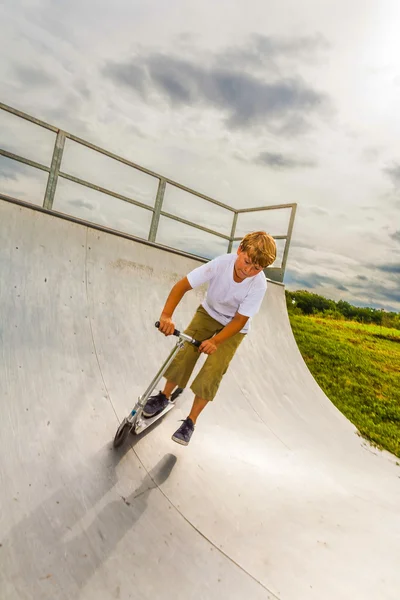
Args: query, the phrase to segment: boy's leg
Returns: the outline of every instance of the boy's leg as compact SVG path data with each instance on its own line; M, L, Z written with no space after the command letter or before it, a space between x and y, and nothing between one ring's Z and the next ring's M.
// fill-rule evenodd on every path
M221 381L228 368L229 364L233 357L245 334L238 333L223 343L214 354L210 355L192 384L191 389L195 392L195 397L190 414L188 416L172 437L172 440L183 445L188 445L194 430L195 424L200 413L215 396Z
M175 382L175 386L179 386L181 388L185 388L196 364L200 356L198 348L186 342L182 350L180 350L164 374L165 379L169 382ZM224 327L212 318L205 310L202 306L199 306L189 326L185 329L184 333L200 341L208 339ZM166 391L170 391L170 385Z
M197 396L195 396L191 411L190 412L188 419L189 417L195 426L197 419L199 415L209 402L209 401L204 399Z
M167 380L166 382L162 393L169 399L172 393L177 386L177 384L173 382Z
M191 385L191 389L197 398L203 398L212 401L216 394L223 377L227 371L230 363L234 356L240 344L243 340L246 334L241 333L237 333L219 346L216 352L208 356L207 359Z
M169 399L175 387L185 388L200 355L198 348L190 344L186 343L183 348L179 351L170 365L164 374L166 381L164 391L150 397L145 406L143 413L144 417L149 418L161 412L168 404ZM191 322L185 331L186 334L200 341L208 339L224 327L207 314L204 308L201 305L197 310Z

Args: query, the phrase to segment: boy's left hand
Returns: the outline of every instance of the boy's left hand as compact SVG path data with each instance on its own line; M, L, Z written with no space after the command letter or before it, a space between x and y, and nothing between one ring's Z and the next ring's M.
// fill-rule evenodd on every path
M199 348L199 352L201 352L210 355L217 351L218 345L211 339L202 342Z

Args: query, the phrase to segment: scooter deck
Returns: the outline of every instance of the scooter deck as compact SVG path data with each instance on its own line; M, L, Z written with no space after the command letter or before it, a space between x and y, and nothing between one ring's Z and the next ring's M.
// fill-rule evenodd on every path
M169 403L162 412L153 417L147 418L141 417L132 430L132 434L133 433L137 435L141 433L155 422L158 420L171 410L176 404L170 401Z

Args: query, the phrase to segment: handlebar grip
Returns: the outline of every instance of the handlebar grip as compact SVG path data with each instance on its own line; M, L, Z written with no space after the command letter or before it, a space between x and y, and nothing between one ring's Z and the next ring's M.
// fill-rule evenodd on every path
M193 339L191 342L195 347L200 347L200 346L202 342ZM175 328L173 335L178 336L180 336L180 331L176 329ZM155 327L159 329L160 323L158 320L155 324Z
M173 334L174 336L178 336L180 335L180 331L176 329L175 329ZM158 328L159 328L160 324L160 322L158 321L155 323L155 327Z

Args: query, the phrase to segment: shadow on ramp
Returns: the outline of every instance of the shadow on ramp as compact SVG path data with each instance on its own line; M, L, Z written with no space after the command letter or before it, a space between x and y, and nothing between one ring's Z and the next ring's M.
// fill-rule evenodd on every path
M117 475L118 463L123 459L122 453L117 453L107 445L80 466L74 477L66 477L65 484L48 497L30 514L16 525L5 538L1 540L2 568L9 573L8 583L2 593L2 599L21 597L36 599L80 597L79 593L107 560L112 560L115 549L125 536L141 537L139 531L135 536L135 529L144 529L138 525L149 506L149 501L153 491L168 479L177 461L174 455L167 453L129 494L122 494ZM138 562L143 561L148 549L145 543L131 545L133 572ZM147 520L151 522L151 515Z

